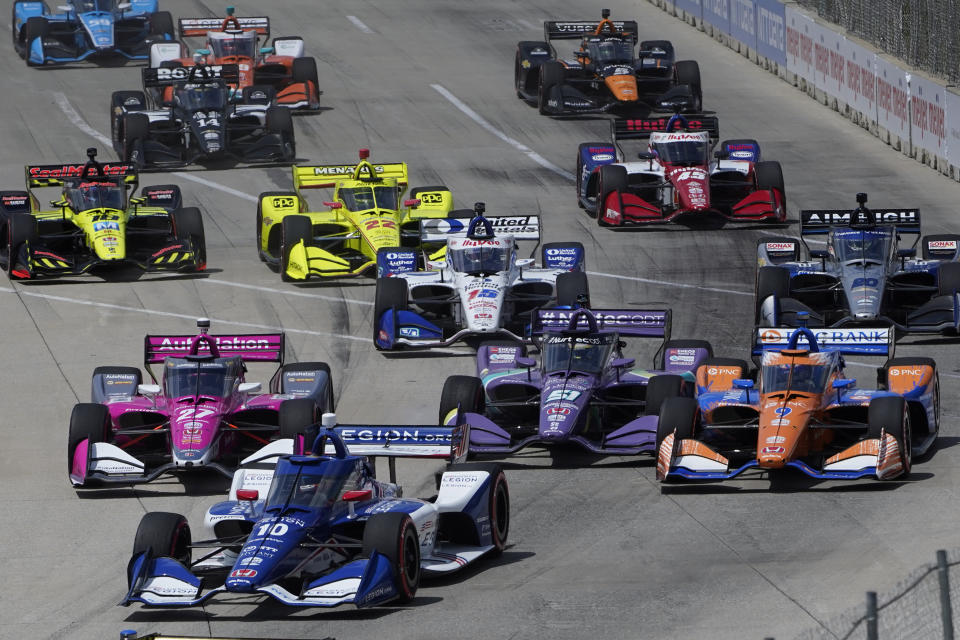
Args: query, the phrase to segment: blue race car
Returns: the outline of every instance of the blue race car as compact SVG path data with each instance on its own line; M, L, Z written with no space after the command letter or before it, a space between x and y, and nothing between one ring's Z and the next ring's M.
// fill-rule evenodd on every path
M158 10L157 0L130 0L124 3L113 0L67 0L60 13L51 13L46 2L16 0L13 5L12 37L16 51L31 66L41 66L48 63L58 64L82 61L92 56L119 55L132 60L147 60L149 47L154 42L174 40L173 18L169 12Z
M142 603L154 606L184 607L199 605L215 594L269 595L287 605L307 607L334 607L345 603L364 608L395 600L413 600L422 575L445 575L465 567L482 556L499 554L505 547L509 526L509 492L503 471L497 464L457 463L465 458L469 427L330 425L333 414L324 414L324 425L315 439L303 436L275 441L248 458L235 475L229 499L208 509L204 525L212 538L194 543L185 516L161 512L146 513L139 525L128 570L129 590L122 604ZM412 456L449 458L453 463L441 475L437 497L431 500L404 498L397 483L376 481L373 464L365 456ZM313 440L312 455L303 454L303 442Z

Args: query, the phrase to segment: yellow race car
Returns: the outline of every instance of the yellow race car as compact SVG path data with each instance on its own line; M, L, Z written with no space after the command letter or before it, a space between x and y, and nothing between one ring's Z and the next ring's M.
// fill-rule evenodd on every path
M311 277L336 277L361 275L376 269L379 251L382 259L388 259L389 253L380 249L421 246L420 219L445 218L453 209L452 193L444 186L421 187L411 190L409 199L401 199L409 183L406 163L377 164L369 162L369 149L360 149L360 163L353 165L293 166L293 192L265 192L260 194L257 216L257 243L260 259L277 267L284 281L303 281ZM333 200L324 202L327 211L312 211L305 198L304 189L332 189Z

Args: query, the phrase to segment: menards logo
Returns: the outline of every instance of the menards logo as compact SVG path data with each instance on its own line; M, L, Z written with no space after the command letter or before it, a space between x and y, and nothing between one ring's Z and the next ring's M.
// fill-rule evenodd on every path
M340 165L332 166L324 166L314 167L314 171L315 175L347 175L352 174L356 169L356 165ZM373 165L374 169L377 173L383 173L386 168L382 165Z

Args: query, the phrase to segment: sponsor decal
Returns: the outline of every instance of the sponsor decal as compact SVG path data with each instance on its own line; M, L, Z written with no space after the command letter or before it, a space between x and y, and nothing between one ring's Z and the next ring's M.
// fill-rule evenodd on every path
M731 375L740 375L740 368L736 367L708 367L707 373L712 376L715 375L722 375L726 376Z
M356 169L356 165L340 165L336 166L330 166L314 167L314 175L352 175ZM383 173L386 168L382 165L373 165L374 171L377 173Z
M412 338L416 338L420 337L420 332L419 328L413 327L399 327L399 335L402 337Z
M489 359L489 363L509 363L515 361L515 356L511 354L499 353L491 353Z
M888 370L888 375L894 377L903 375L906 376L923 376L923 370L921 369L892 368Z
M85 164L73 164L75 165L49 166L39 166L29 167L28 172L30 178L53 178L84 177L84 172ZM110 176L124 176L135 172L133 165L127 164L119 164L105 163L100 165L100 173L97 175Z
M380 586L372 591L361 599L357 604L363 604L385 596L392 595L396 590L390 586Z
M765 442L768 444L782 444L786 442L786 438L782 436L773 436L766 438Z
M607 153L599 153L591 155L591 160L598 162L612 161L616 158L613 154Z
M765 245L767 252L793 252L795 249L795 243L789 242L766 242Z
M556 389L551 391L544 401L545 403L560 401L574 402L580 395L582 395L580 391L569 389Z
M160 81L189 80L190 73L192 67L177 67L175 68L156 68L157 78ZM221 77L223 69L222 65L207 65L206 72L207 77Z
M790 420L785 419L781 418L771 420L771 425L777 427L781 427L788 426L791 424Z
M956 250L958 246L957 241L937 240L939 241L928 241L928 248L931 250Z
M761 454L782 454L786 452L785 447L777 446L766 446L761 449Z
M231 572L230 577L235 578L252 578L258 576L258 571L254 569L236 569Z
M783 407L775 409L774 413L781 418L788 415L793 412L790 407Z
M546 250L546 254L551 257L564 256L575 256L579 255L579 250L574 248L551 248Z
M210 336L218 348L232 350L276 350L277 345L271 346L270 340L263 338L236 336ZM191 347L193 337L164 337L158 346L151 344L151 348L157 351L180 351ZM199 347L200 352L209 351L205 342L200 342Z
M93 223L93 229L95 232L107 230L115 230L119 231L120 227L119 223L115 221L101 221Z
M753 158L753 153L750 151L733 151L729 154L731 158L744 159L748 160Z
M561 415L565 416L570 414L571 412L570 408L560 407L552 407L547 410L547 415Z

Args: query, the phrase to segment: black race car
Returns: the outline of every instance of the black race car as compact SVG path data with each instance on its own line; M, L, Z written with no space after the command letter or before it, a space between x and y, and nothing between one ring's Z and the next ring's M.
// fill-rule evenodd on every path
M676 61L672 43L664 40L642 41L635 52L638 29L637 21L614 21L609 19L610 11L604 8L601 21L545 21L544 26L544 41L523 41L518 44L515 66L515 88L519 98L537 105L541 114L550 115L605 112L613 109L628 111L639 106L660 111L699 112L702 108L702 95L699 67L696 61ZM580 46L570 59L561 58L550 41L580 39Z
M295 158L295 142L292 118L288 109L274 105L275 93L272 87L251 86L243 89L240 102L231 100L231 83L237 82L239 71L237 64L187 67L178 66L142 69L144 91L116 91L111 96L111 128L113 145L120 158L141 168L176 166L227 159L248 163L292 162Z

